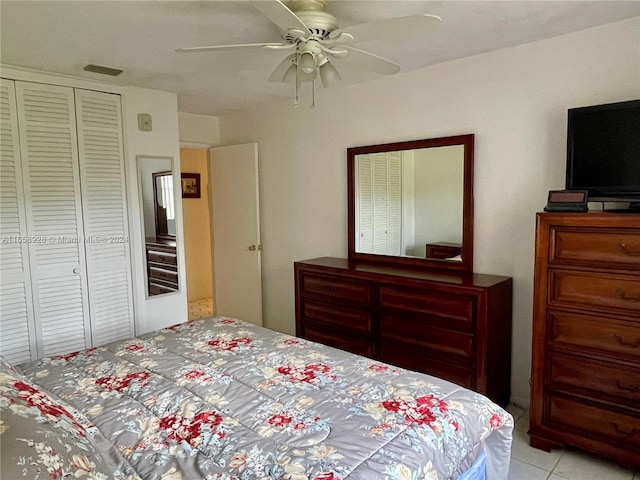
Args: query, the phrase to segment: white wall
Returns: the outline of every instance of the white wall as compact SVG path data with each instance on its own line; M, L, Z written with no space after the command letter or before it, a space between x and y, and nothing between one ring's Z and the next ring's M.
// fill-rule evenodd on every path
M512 401L528 405L531 337L535 215L546 203L547 190L564 188L567 108L640 98L640 17L569 35L454 61L364 84L319 92L316 111L306 109L304 100L298 109L293 109L292 101L260 106L251 111L220 117L220 137L222 145L254 141L259 143L264 310L265 325L286 332L294 332L293 261L328 255L346 257L347 227L346 147L461 134L475 133L475 227L474 268L477 272L512 276L514 280L513 324Z
M220 145L219 128L219 122L218 117L179 112L179 137L181 146L197 148L205 148Z
M134 287L134 305L136 320L136 335L187 320L186 291L183 242L178 241L178 259L180 283L180 292L171 294L146 298L144 251L144 227L142 221L142 211L137 180L136 155L143 155L174 158L174 172L180 172L177 100L176 94L154 90L122 86L18 68L2 64L2 76L11 79L46 83L121 94L123 113L125 167L129 221L129 237L133 267L132 276ZM140 112L151 114L152 118L153 132L142 132L138 130L137 116ZM178 239L182 239L182 215L181 198L177 194L176 215L176 224ZM176 175L174 186L178 193L180 190L180 177Z

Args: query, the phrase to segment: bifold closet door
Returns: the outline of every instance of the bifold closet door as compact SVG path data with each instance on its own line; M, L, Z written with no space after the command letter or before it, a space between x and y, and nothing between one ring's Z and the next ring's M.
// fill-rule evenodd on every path
M0 263L0 343L2 355L11 363L20 363L36 357L36 342L29 267L26 218L20 155L14 81L0 79Z
M38 357L84 349L91 343L80 184L74 91L70 88L16 81L17 113L25 192L26 219L31 279Z
M92 342L94 346L134 336L131 273L123 155L121 108L119 95L76 89L75 94L82 200L88 276L89 306L91 317Z

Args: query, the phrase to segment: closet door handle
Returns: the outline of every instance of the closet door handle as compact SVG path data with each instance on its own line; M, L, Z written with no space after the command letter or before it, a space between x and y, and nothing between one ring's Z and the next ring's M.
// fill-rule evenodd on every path
M81 271L79 267L74 267L76 268L72 268L74 269L72 270L74 274L80 274Z

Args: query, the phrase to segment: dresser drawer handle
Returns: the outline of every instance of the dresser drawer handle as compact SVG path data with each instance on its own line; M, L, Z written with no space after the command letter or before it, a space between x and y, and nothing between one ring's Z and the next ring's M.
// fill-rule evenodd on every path
M618 389L634 393L640 392L640 384L630 385L623 385L619 380L615 380L615 383L618 388Z
M627 347L636 348L640 347L640 338L636 339L636 341L634 342L628 342L624 341L622 337L616 334L615 336L614 334L614 339L621 345Z
M619 244L619 245L623 252L625 254L629 256L640 256L640 249L630 249L626 244L622 243Z
M640 296L634 297L628 297L626 296L626 292L622 289L617 289L615 293L617 293L615 294L624 300L624 301L633 302L640 302Z
M626 436L635 436L640 434L640 429L633 428L632 430L628 431L622 430L615 422L611 422L610 424L616 432L617 433Z

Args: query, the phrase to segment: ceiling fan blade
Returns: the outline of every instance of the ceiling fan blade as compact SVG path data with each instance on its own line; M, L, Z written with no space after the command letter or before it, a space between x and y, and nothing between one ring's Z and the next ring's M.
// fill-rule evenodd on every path
M389 60L369 52L347 45L342 45L340 48L347 50L349 54L344 58L349 59L353 59L361 63L363 67L380 74L391 75L400 72L400 66Z
M257 1L249 1L250 4L257 9L279 27L282 31L286 31L292 29L302 30L306 35L309 31L309 29L299 17L283 3L279 0L259 0Z
M394 18L368 23L356 25L335 30L331 33L330 38L334 38L343 33L350 34L353 38L354 43L365 42L375 40L393 40L409 34L423 32L428 32L441 22L441 18L435 15L421 14Z
M274 83L281 82L289 69L293 65L293 61L295 57L295 53L288 56L278 65L269 78L269 82Z
M190 47L177 49L176 52L181 53L194 53L221 50L233 50L257 48L275 49L284 48L290 48L292 45L280 43L256 43L254 44L246 44L224 45L210 46Z

